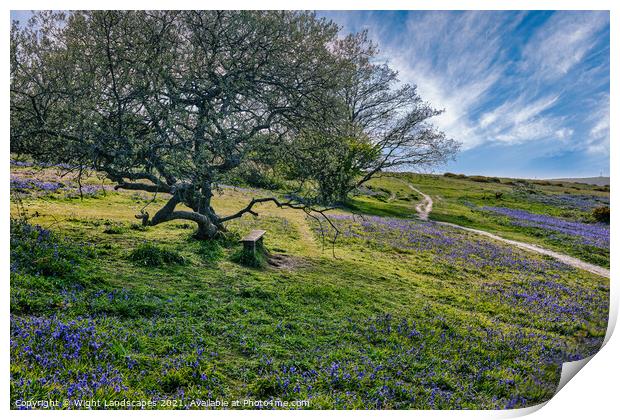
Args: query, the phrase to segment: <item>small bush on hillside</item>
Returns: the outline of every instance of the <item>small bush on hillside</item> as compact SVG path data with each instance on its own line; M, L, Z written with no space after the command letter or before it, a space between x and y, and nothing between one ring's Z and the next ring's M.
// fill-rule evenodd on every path
M399 192L399 193L396 194L397 199L404 201L416 201L420 198L414 193L408 194Z
M272 171L268 170L261 165L251 164L247 163L242 165L229 173L224 180L224 183L228 183L239 186L247 186L257 188L274 190L279 189L284 187L284 182L280 179L272 174Z
M152 244L145 242L137 247L130 253L129 258L137 265L149 267L159 267L167 265L183 265L187 262L185 258L177 252Z
M364 186L366 192L365 196L366 195L373 197L373 198L383 202L386 202L389 197L390 197L391 193L390 191L382 187L378 187L370 185L368 186Z
M468 177L467 176L463 174L456 174L448 172L447 172L442 176L452 178L464 179Z
M592 214L595 220L599 221L598 222L610 224L610 208L606 206L601 206L594 209L593 208Z
M482 182L486 183L490 181L489 180L487 177L481 176L471 176L467 178L475 182Z
M75 272L76 267L85 259L95 256L95 250L91 244L70 242L45 229L38 225L32 225L25 221L11 219L10 224L11 256L11 271L24 274L30 274L48 276L65 277Z

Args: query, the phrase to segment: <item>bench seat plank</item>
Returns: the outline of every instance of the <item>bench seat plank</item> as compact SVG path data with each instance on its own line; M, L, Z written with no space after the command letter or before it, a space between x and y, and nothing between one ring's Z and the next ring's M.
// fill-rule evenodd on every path
M243 242L255 242L262 238L262 236L267 232L264 230L253 230L240 241Z

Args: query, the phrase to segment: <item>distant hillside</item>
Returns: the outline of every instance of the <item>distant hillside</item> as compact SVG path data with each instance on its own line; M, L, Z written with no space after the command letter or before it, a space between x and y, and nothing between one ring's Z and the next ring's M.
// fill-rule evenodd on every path
M549 181L559 181L570 182L590 184L599 186L610 185L610 177L589 177L585 178L564 178L552 179Z

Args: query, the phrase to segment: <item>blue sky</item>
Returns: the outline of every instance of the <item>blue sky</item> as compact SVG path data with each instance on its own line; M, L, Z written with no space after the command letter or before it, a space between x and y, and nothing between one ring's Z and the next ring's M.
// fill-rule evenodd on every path
M451 137L463 143L463 148L456 161L438 170L472 174L541 178L587 176L609 175L609 16L608 12L536 11L532 12L494 11L453 12L449 11L348 11L344 12L319 12L342 26L342 34L366 29L382 50L379 59L399 71L400 81L416 84L423 99L446 112L434 119L434 123Z
M436 170L472 174L541 178L609 175L609 12L565 11L475 11L463 12L441 11L334 11L318 13L339 23L343 34L366 30L381 49L379 60L386 62L398 71L401 82L416 84L423 99L440 109L445 109L445 113L433 119L434 124L464 145L456 161ZM31 13L11 11L11 18L25 20Z

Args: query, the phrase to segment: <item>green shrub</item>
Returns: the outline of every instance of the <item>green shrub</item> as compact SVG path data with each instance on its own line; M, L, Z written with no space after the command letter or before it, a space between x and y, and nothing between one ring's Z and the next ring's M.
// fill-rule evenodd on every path
M283 180L273 175L272 171L267 170L263 165L251 163L247 163L240 166L228 174L224 180L224 183L230 183L239 186L247 186L257 188L275 190L285 187Z
M463 174L457 174L449 172L445 172L443 176L445 177L454 178L463 179L467 178L467 176Z
M129 257L136 265L151 267L159 267L167 265L185 265L187 262L185 258L176 251L167 249L156 245L145 242L137 247L130 253Z
M610 224L610 208L606 206L601 206L594 209L593 208L592 214L595 220L599 221L598 222Z
M126 232L127 230L124 226L120 225L113 225L106 227L103 232L103 233L108 234L121 234Z
M399 193L396 194L397 199L404 201L408 201L409 202L413 201L417 201L419 198L417 194L413 193L408 194L399 192Z
M489 182L489 179L487 177L481 176L475 175L477 176L471 176L467 178L475 182L485 182L485 183Z

